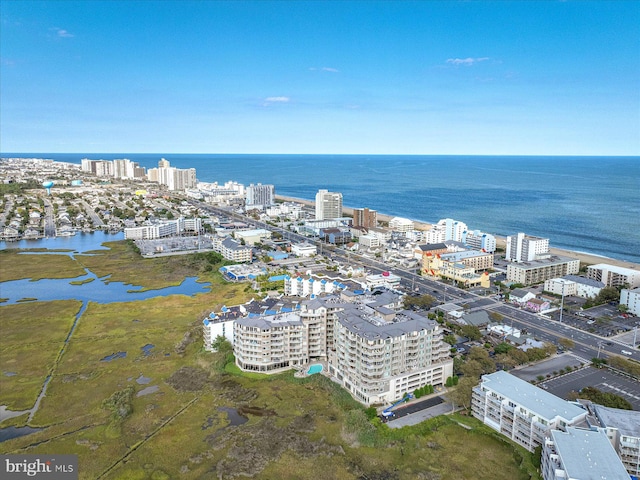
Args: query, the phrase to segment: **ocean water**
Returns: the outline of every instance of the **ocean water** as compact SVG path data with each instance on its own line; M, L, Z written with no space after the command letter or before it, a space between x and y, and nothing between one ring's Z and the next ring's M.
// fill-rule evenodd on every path
M502 236L520 232L549 238L552 247L585 252L640 263L640 157L462 156L327 155L115 154L12 154L2 156L24 156L80 163L81 158L100 159L129 158L148 168L156 166L162 156L179 168L196 168L199 181L223 183L231 179L246 184L253 183L274 184L276 194L313 200L318 189L322 188L343 193L344 206L375 209L382 213L432 223L442 218L453 218L466 223L471 228Z

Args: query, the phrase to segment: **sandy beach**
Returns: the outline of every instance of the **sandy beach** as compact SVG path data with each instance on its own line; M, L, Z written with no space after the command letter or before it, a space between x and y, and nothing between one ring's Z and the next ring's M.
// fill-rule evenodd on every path
M581 263L590 265L602 263L636 270L640 271L640 264L635 263L599 255L591 254L584 252L579 252L550 247L549 252L554 255L566 256L579 259ZM310 200L276 195L276 199L280 201L294 201L311 207L315 207L315 202ZM414 220L417 230L427 230L431 228L431 224ZM378 212L377 217L379 222L386 223L394 217ZM497 246L504 249L506 244L506 238L497 236L496 237ZM349 207L343 207L343 213L347 216L353 216L353 208ZM551 238L550 243L553 243Z

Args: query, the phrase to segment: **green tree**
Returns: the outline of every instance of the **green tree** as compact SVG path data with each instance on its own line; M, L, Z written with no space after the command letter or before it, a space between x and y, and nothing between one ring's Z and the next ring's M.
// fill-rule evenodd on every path
M466 377L466 376L461 379L456 387L447 393L447 397L450 402L463 408L467 411L470 407L472 392L473 388L479 383L478 377Z
M505 342L503 342L494 347L494 352L497 354L505 354L507 353L514 348L513 346Z
M449 334L443 337L443 341L450 344L450 345L454 345L456 343L456 339L455 335Z
M611 393L602 391L590 386L580 389L580 392L572 392L568 395L570 400L581 399L586 399L598 404L608 407L629 410L633 410L632 405L624 398L618 395Z
M464 325L461 329L461 334L466 337L473 341L476 341L481 339L482 338L482 334L477 326L469 325Z

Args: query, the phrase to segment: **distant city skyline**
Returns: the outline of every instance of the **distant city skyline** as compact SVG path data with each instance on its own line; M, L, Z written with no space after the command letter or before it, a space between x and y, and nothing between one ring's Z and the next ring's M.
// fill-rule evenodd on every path
M5 152L108 152L330 154L497 155L640 155L640 2L632 1L324 1L3 1L0 17L0 151Z

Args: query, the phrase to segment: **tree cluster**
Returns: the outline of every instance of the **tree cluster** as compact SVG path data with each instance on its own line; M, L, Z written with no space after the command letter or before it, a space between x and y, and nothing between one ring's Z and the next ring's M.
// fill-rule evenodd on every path
M584 399L589 400L594 403L608 407L629 410L633 410L632 404L622 397L612 393L602 391L590 386L584 388L579 392L574 391L569 393L569 400Z
M426 385L424 386L419 388L415 390L414 390L413 394L416 399L421 398L421 397L426 395L433 394L435 391L433 385Z

